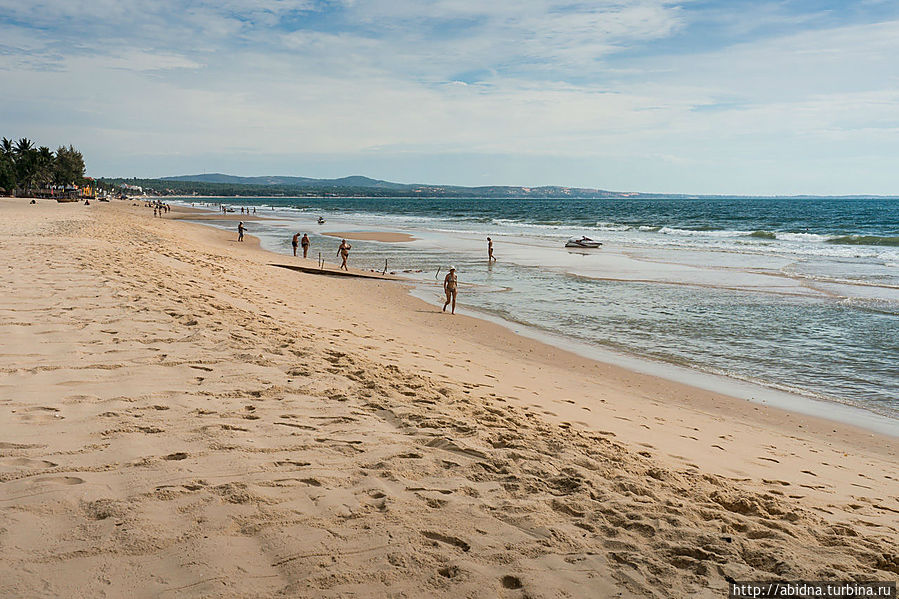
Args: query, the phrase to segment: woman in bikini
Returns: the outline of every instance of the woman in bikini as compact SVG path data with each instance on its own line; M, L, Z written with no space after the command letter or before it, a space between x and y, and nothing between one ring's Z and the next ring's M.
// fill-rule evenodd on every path
M444 313L447 307L451 302L452 306L451 313L454 314L456 302L457 290L457 277L455 267L451 266L449 271L444 280L444 289L446 296L446 300L443 309Z
M342 259L342 263L340 266L341 269L348 270L347 263L348 255L350 250L352 246L344 239L343 239L338 249L338 254Z

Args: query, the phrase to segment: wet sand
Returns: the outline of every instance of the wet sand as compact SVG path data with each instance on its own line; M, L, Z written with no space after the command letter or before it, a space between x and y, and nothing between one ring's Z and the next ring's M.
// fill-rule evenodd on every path
M0 329L6 342L0 358L0 593L4 596L297 596L722 597L728 580L897 578L897 440L858 428L762 406L583 358L517 335L495 324L464 316L451 316L408 295L401 282L331 278L279 268L251 237L239 245L235 233L152 215L152 210L122 202L88 206L0 199L1 245L9 267L3 269ZM314 267L316 261L281 257L281 261Z

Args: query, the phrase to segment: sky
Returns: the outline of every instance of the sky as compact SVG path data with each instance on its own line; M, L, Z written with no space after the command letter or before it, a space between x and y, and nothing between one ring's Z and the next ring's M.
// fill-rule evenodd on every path
M84 153L89 176L153 177L214 172L246 176L287 175L328 178L358 174L397 182L467 185L554 185L665 193L772 195L899 194L899 3L892 0L680 0L153 0L0 0L0 136L29 139L52 148L72 144Z

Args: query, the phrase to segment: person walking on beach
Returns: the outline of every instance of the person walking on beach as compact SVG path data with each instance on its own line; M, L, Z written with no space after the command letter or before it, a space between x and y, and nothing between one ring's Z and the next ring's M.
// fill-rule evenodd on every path
M443 308L444 313L448 305L452 304L451 313L454 314L456 305L457 287L457 278L455 266L451 266L449 271L444 280L444 291L446 295L446 301Z
M238 241L241 242L243 241L245 228L243 223L244 222L240 221L238 227Z
M301 243L303 250L303 258L306 259L307 255L310 245L310 241L306 233L304 233L302 238Z
M338 254L342 259L342 263L340 268L348 271L347 262L349 251L352 246L344 239L343 239L338 249Z
M488 246L488 262L492 261L496 262L496 258L493 253L493 243L491 238L487 236Z
M297 255L297 250L299 242L298 240L299 236L298 232L293 236L292 240L292 244L293 254L295 258Z

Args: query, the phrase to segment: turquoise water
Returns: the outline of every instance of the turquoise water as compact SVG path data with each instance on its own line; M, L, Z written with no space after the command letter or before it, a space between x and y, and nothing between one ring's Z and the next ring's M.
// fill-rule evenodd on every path
M323 232L387 230L409 232L419 240L400 244L354 241L351 265L381 270L384 264L419 281L418 295L436 304L440 301L439 281L451 262L457 267L461 284L460 304L521 325L613 351L639 355L831 401L849 404L896 419L899 413L899 201L888 199L759 199L747 198L628 200L423 200L268 198L224 202L258 208L260 215L275 216L279 221L250 223L250 232L261 237L265 248L288 254L293 231L310 232L314 251L333 261L339 240L319 235ZM583 235L605 242L601 250L569 250L563 247L566 238ZM486 235L492 236L499 261L491 267L486 260ZM325 225L314 224L320 214L328 220Z

